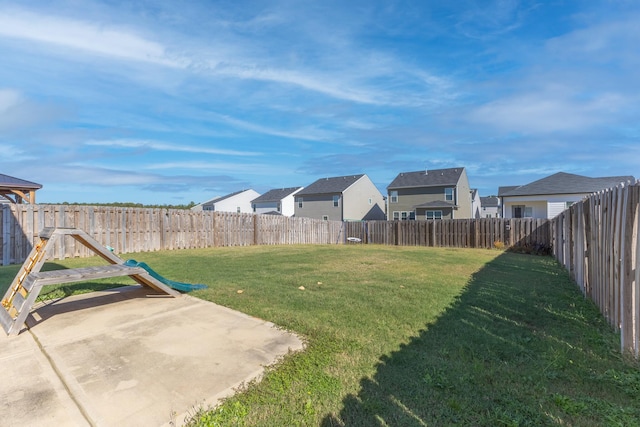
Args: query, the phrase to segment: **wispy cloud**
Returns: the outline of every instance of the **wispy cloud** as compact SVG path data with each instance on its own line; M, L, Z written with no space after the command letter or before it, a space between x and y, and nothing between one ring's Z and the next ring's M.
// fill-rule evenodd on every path
M63 17L44 15L16 9L4 8L0 10L0 36L15 38L72 49L76 49L95 54L136 61L149 62L174 67L183 67L187 65L182 61L168 57L165 47L159 43L145 38L130 30L102 24L97 22L76 20Z
M311 127L300 129L281 130L239 119L226 115L215 113L210 113L211 117L220 122L227 124L236 128L256 133L293 139L330 142L340 135L336 132L320 129L316 127Z
M585 132L589 129L597 128L610 122L611 116L623 110L628 103L625 98L617 94L599 94L587 99L581 94L570 95L551 90L543 93L525 93L497 100L478 107L469 114L469 118L475 122L493 127L502 131L541 134L552 132Z
M157 141L149 140L121 139L114 139L112 140L91 140L86 142L85 145L92 146L100 146L143 149L147 149L159 151L178 152L235 156L258 156L262 153L251 151L245 151L215 148L190 145L175 144Z

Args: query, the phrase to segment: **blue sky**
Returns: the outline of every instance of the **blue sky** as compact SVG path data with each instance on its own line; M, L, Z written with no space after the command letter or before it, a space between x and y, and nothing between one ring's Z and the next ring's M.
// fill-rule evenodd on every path
M524 184L560 171L589 176L640 175L640 3L633 1L471 1L281 0L259 1L90 1L84 0L0 1L0 172L44 184L38 195L38 203L130 201L151 204L178 204L201 201L250 187L261 193L273 188L305 186L319 178L366 173L382 192L399 172L465 166L472 186L485 196L497 193L498 186Z

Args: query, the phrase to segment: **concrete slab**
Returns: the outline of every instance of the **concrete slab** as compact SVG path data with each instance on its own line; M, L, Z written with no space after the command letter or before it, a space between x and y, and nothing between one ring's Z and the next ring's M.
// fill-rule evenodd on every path
M0 336L0 365L3 371L0 386L0 424L10 426L88 426L89 424L80 411L46 357L41 351L33 337L28 333L24 333L18 336L9 338Z
M19 401L20 405L7 404L10 409L2 411L4 420L12 425L47 425L31 418L42 393L46 393L46 402L54 411L43 410L42 416L55 416L50 425L139 426L179 425L199 406L212 406L243 383L259 377L265 366L272 364L288 352L300 350L303 344L298 337L276 328L273 324L215 304L184 295L178 299L152 294L148 288L133 286L77 296L37 306L27 322L30 330L0 342L0 356L12 363L24 364L7 390L0 390L1 402ZM19 385L26 378L26 385Z

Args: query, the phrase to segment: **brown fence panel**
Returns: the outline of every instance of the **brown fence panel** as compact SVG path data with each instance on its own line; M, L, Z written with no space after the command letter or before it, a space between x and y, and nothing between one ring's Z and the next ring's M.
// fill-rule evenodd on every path
M550 226L554 239L554 255L570 273L583 293L594 301L611 326L621 333L621 351L631 353L637 358L640 354L640 240L638 236L640 228L640 184L635 182L598 192L575 204L552 220Z

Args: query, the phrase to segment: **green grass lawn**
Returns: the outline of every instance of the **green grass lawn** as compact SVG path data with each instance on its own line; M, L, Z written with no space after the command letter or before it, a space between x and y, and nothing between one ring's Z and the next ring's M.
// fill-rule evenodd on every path
M348 245L342 246L260 246L136 254L132 257L147 263L165 277L178 281L208 284L209 288L191 294L269 321L303 336L308 346L304 352L289 355L268 371L261 382L250 384L215 410L193 408L192 426L430 426L453 425L501 426L550 425L577 426L640 426L640 364L619 354L619 340L589 301L585 300L562 268L551 258L484 250ZM110 281L48 288L48 296L55 297L133 282L119 277ZM9 284L19 267L0 267L0 283ZM67 267L96 264L95 258L60 262Z

